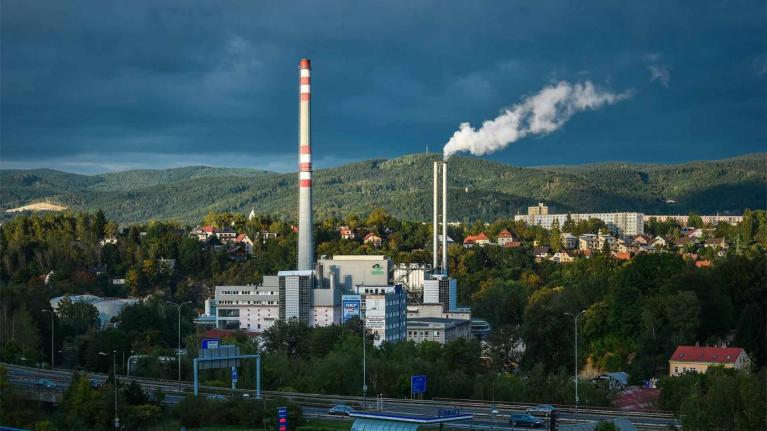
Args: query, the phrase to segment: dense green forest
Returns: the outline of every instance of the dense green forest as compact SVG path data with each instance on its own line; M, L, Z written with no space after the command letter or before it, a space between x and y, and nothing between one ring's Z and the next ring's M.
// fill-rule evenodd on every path
M668 358L677 344L727 344L743 347L753 361L753 373L764 373L767 318L767 218L764 211L746 211L744 221L736 226L721 224L711 234L727 237L734 245L722 255L710 254L712 267L700 268L674 251L638 255L630 261L619 261L602 252L566 265L535 260L530 251L533 242L558 241L558 233L501 218L487 225L480 221L451 229L450 235L458 240L483 230L492 237L505 228L522 241L521 248L450 246L449 257L450 272L459 282L459 303L472 307L474 316L488 320L494 329L486 344L464 339L446 344L402 342L368 350L369 391L395 397L408 396L408 376L424 372L430 376L428 397L492 398L511 401L572 403L573 321L565 314L582 311L578 365L584 377L604 371L627 371L633 384L668 374ZM182 309L181 331L184 344L193 356L200 336L191 322L216 284L258 283L263 275L295 266L295 236L289 222L262 215L249 221L240 213L210 213L197 222L230 227L253 236L263 229L280 234L276 240L256 241L253 256L244 261L231 260L226 253L203 249L198 241L187 236L188 226L156 221L122 230L101 211L94 213L56 213L17 217L2 226L0 257L0 359L5 362L45 365L50 357L50 297L86 293L115 297L138 296L145 300L125 308L117 318L119 325L102 330L91 305L66 303L54 321L56 366L107 372L113 367L111 359L98 354L101 350L144 354L137 367L138 375L175 378L175 364L158 360L171 355L176 344L176 309L165 301L192 301ZM357 394L362 382L343 376L361 376L362 326L351 322L344 326L311 329L296 323L276 325L264 334L264 388L326 393ZM365 215L320 219L315 227L318 254L386 254L398 262L430 262L427 244L431 236L429 224L400 220L377 208ZM680 412L712 401L708 392L695 392L707 383L688 379L684 385L665 384L667 406ZM381 249L340 238L337 228L343 224L384 236ZM719 380L763 395L765 380L749 372L719 375ZM581 402L590 405L610 405L615 394L602 385L582 384ZM259 349L242 332L228 339L247 353ZM228 372L209 371L203 376L209 384L228 385ZM243 387L254 381L252 365L244 364L240 376ZM583 222L572 231L595 232L602 228L598 223ZM176 259L175 271L164 271L157 261L161 258ZM652 225L660 233L678 232L678 225ZM191 378L191 357L182 360L183 378ZM700 404L673 401L689 394ZM100 244L101 239L115 235L117 244ZM111 284L114 277L127 279L125 284Z
M676 165L612 163L567 167L524 168L468 157L452 157L448 175L451 219L466 220L507 218L540 201L548 202L554 212L635 211L664 214L711 213L741 213L746 208L764 208L767 197L767 155L762 153L725 160L685 163ZM102 207L108 217L118 222L143 222L153 219L173 219L186 223L196 222L211 211L249 212L254 207L258 213L283 216L296 213L296 175L243 169L187 167L167 170L145 170L87 176L42 169L0 171L0 200L4 209L44 200L62 204L76 210L94 211ZM438 155L416 154L388 160L370 160L317 171L314 178L315 209L320 217L367 213L377 207L386 208L394 216L409 220L426 220L431 210L432 161L440 159Z

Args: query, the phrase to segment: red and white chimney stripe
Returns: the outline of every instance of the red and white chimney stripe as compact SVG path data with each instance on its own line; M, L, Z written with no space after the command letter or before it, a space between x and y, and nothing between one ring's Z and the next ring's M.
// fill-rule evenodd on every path
M311 150L309 132L309 123L310 119L309 106L311 93L310 88L311 71L310 60L306 59L302 59L299 63L300 76L299 81L300 109L300 130L299 165L299 177L300 187L311 187L312 178L311 177Z

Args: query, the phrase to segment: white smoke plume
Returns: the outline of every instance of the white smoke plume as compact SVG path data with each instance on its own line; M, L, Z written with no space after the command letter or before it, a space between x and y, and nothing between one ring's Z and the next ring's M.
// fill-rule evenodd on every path
M480 128L475 129L467 122L462 123L444 147L443 151L445 159L458 152L469 152L474 155L481 156L504 148L520 139L529 135L546 134L556 131L577 112L598 108L602 106L616 103L631 96L630 91L618 94L597 89L590 81L572 84L561 80L558 84L543 88L539 93L524 99L519 103L503 111L499 116L492 120L485 121Z

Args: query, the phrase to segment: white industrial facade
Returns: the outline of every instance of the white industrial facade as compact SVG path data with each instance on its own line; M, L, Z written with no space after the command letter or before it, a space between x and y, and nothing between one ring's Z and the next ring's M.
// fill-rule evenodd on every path
M407 299L404 289L399 285L390 285L386 286L356 286L354 290L361 300L361 316L367 329L375 335L374 344L377 348L384 342L397 342L406 339L407 315Z

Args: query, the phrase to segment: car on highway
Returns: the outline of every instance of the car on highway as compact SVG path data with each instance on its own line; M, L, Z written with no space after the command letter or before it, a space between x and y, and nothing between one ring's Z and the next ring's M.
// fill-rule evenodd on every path
M533 406L526 409L526 413L535 416L550 416L553 412L557 411L557 408L550 405L543 404L539 405Z
M353 413L354 409L353 408L347 405L343 404L339 404L332 407L328 410L328 414L333 415L340 415L349 416L352 411Z
M218 394L207 394L207 399L212 400L226 400L226 398L224 395Z
M509 422L512 427L516 426L539 427L545 426L543 420L529 414L517 413L512 413L509 417Z
M37 385L43 387L50 389L52 389L56 387L56 385L53 381L46 379L41 378L37 380Z

